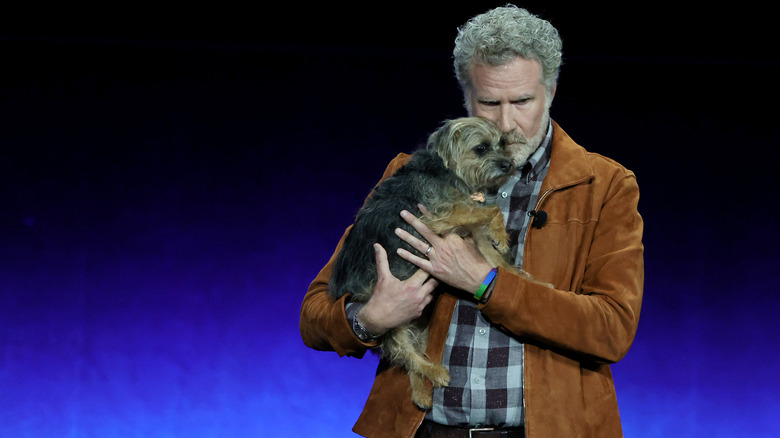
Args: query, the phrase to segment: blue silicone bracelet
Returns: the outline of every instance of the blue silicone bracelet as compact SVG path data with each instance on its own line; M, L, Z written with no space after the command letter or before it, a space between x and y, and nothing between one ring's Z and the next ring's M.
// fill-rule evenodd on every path
M493 268L487 275L482 284L478 290L474 295L475 299L480 300L485 292L489 286L494 280L497 273L497 269Z

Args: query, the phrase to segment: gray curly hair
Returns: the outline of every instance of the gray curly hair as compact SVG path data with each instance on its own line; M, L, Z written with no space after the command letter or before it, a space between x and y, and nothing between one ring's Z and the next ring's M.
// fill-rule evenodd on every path
M471 87L470 69L474 63L485 63L491 65L502 65L510 62L517 57L538 61L542 67L542 80L549 93L556 84L560 67L562 63L562 42L557 30L547 21L536 16L526 10L513 5L507 4L471 18L468 22L459 28L453 52L455 74L466 96L467 106Z

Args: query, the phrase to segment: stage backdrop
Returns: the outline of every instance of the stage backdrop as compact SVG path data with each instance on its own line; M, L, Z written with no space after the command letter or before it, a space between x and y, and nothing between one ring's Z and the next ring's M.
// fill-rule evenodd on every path
M422 13L401 26L403 39L394 42L391 22L414 10L330 22L310 13L302 23L278 14L240 21L234 26L157 27L148 32L106 25L99 31L27 32L1 37L0 109L0 437L347 437L369 392L378 359L368 353L362 361L304 347L297 327L301 300L311 280L326 261L363 200L397 152L412 152L443 119L464 115L449 55L456 27L483 7L473 7L448 14ZM627 357L613 368L626 437L771 437L780 431L780 383L778 379L777 214L777 58L755 48L744 51L745 33L723 34L727 17L690 14L680 19L623 11L617 29L591 11L536 8L563 31L566 58L551 115L575 140L591 150L612 157L636 172L642 195L639 208L645 220L646 270L645 298L637 338ZM681 35L683 44L673 44L660 34ZM768 31L754 26L758 39Z

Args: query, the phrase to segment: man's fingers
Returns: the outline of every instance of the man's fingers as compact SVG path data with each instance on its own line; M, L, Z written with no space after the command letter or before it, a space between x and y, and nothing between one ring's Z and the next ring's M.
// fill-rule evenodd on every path
M377 268L377 272L379 277L384 277L391 273L390 272L389 264L387 254L384 248L380 244L376 243L373 245L375 252L375 257Z
M425 285L426 281L430 278L430 276L426 271L422 269L418 269L410 278L410 280L413 280L417 282L421 285Z
M419 239L410 233L403 229L397 228L395 231L396 235L402 240L410 245L414 248L421 253L426 254L428 246L430 246L428 242Z
M411 213L405 210L404 209L401 213L402 218L414 228L424 239L433 244L438 236L434 233L421 221Z
M418 203L418 207L423 215L429 215L430 213L428 209L423 205Z
M410 252L402 248L398 248L397 253L400 257L420 268L426 272L430 272L432 268L431 262L427 259L421 258Z

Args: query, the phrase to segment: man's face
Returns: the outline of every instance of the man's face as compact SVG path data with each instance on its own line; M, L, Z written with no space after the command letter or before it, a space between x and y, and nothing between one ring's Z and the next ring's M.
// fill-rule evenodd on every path
M509 134L509 147L518 165L524 163L539 146L545 137L549 116L549 104L547 100L546 89L541 80L541 65L536 60L527 60L519 57L507 64L498 66L483 64L476 64L471 68L472 91L470 98L472 116L481 116L493 120L503 132Z

